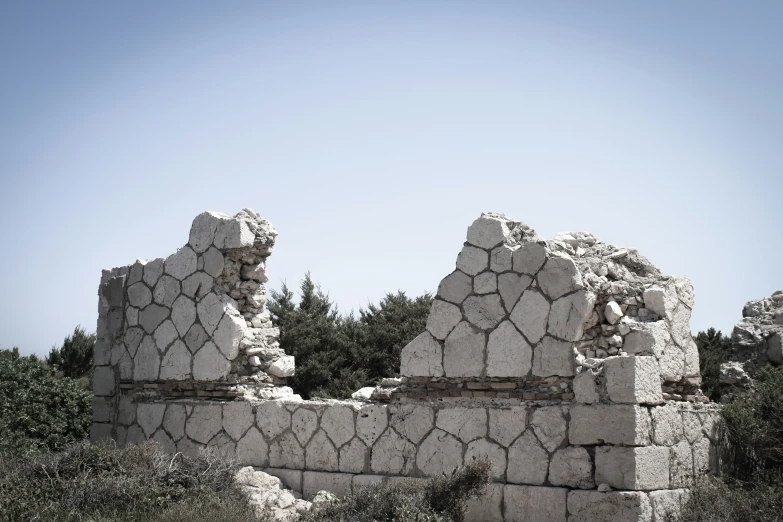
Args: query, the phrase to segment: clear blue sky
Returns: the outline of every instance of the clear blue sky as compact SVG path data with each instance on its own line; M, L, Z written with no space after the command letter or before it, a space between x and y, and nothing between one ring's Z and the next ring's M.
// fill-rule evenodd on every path
M467 227L481 211L505 212L552 238L558 231L589 230L608 242L638 249L666 273L691 277L697 292L693 332L713 326L728 332L739 318L743 303L783 287L783 2L622 2L435 2L218 2L26 2L0 2L0 347L44 354L79 324L94 332L100 269L167 255L186 242L192 217L206 209L232 213L250 206L274 223L281 234L268 269L274 289L284 280L295 287L307 269L345 312L400 289L413 295L432 290L453 267Z

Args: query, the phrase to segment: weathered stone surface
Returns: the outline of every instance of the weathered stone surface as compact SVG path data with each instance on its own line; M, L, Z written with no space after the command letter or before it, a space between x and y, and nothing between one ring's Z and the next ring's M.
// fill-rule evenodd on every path
M139 308L129 307L126 310L126 318L127 326L134 326L138 325Z
M559 406L551 406L533 409L530 424L539 440L548 452L552 452L567 442L568 426L563 409Z
M660 358L665 352L675 348L672 343L670 335L665 321L644 322L646 323L633 322L627 323L631 330L629 334L625 337L623 348L625 352L635 355L653 355Z
M184 405L174 404L169 404L166 409L163 420L163 427L172 438L177 441L183 437L185 433L186 411Z
M573 260L568 256L556 253L553 253L551 257L547 260L542 270L537 276L537 280L544 293L554 300L568 293L578 289L582 284L582 280L581 275Z
M590 404L597 403L601 400L597 390L595 374L588 369L583 369L583 371L574 377L573 385L573 389L575 396L575 401L581 403Z
M196 272L185 279L182 283L182 292L185 296L196 299L198 301L210 294L213 288L213 278L205 273L203 272Z
M214 247L210 247L203 255L204 265L203 269L210 277L218 277L222 272L224 265L224 258L222 253Z
M110 396L115 394L115 376L111 367L107 366L100 366L95 368L94 375L94 384L93 388L95 396Z
M505 521L510 522L566 522L566 507L568 492L567 488L537 487L510 485L506 484L504 488L504 501ZM591 521L593 519L585 519L584 522Z
M437 412L436 425L439 428L449 433L458 437L461 441L466 443L478 438L487 436L487 415L485 410L480 408L451 407L442 409Z
M285 488L289 489L295 492L302 493L302 488L303 472L299 470L286 469L280 468L266 468L264 472L275 477L279 478Z
M196 253L204 253L213 243L218 224L221 218L216 213L210 212L205 212L200 214L193 220L190 232L189 240L189 244Z
M167 435L165 431L159 429L150 439L157 442L161 447L163 451L169 454L172 454L176 452L176 445L174 441Z
M534 348L532 373L536 376L543 377L558 375L559 376L574 376L574 361L573 348L571 343L560 341L546 335L541 342Z
M111 398L105 397L93 397L93 422L111 422L113 413L113 402Z
M285 408L285 404L280 401L264 401L257 407L256 423L268 440L272 440L290 427L292 423L291 413ZM272 463L271 466L278 466Z
M491 251L490 256L490 270L497 273L505 272L512 270L512 255L516 248L513 248L508 245L501 245Z
M139 313L139 324L148 334L152 334L161 323L168 317L170 312L168 308L163 307L156 304L150 304Z
M489 255L485 250L465 245L458 256L456 264L457 269L469 275L474 276L487 269L489 260Z
M341 447L339 451L339 469L341 472L360 473L364 471L367 462L368 450L367 446L358 438L354 438L348 443Z
M216 380L225 377L230 370L231 363L223 356L213 342L210 341L205 343L199 351L195 355L193 361L193 375L195 380Z
M161 257L145 264L143 270L143 280L149 288L154 287L160 277L163 273L164 265L164 261Z
M307 469L327 471L338 471L339 467L338 458L338 454L334 444L329 439L327 435L323 430L319 430L312 438L305 448L305 463Z
M489 461L490 465L490 475L493 480L502 481L505 473L506 463L506 452L501 446L484 438L473 440L468 445L465 453L464 464L467 465L476 460L485 459Z
M243 464L254 466L268 466L268 447L267 443L257 428L251 427L238 442L236 448L237 456Z
M507 482L522 484L542 485L546 480L549 466L549 456L531 430L527 430L509 447L508 455Z
M407 345L403 349L401 353L401 360L400 373L404 376L412 377L419 376L432 376L437 377L443 375L443 350L440 345L432 336L429 332L423 332Z
M527 423L528 408L523 406L514 406L509 408L493 408L489 410L489 436L506 448L520 435L525 431Z
M527 289L522 295L510 314L510 319L525 336L527 340L534 344L539 342L546 332L550 305L544 296L534 289Z
M335 405L325 410L321 419L321 427L338 448L353 438L355 433L353 413L352 409L346 406Z
M589 405L573 404L570 409L570 419L568 436L570 444L576 445L619 444L633 446L650 444L651 440L652 425L649 412L646 408L634 405L603 405L599 404Z
M491 272L484 272L474 277L474 293L482 295L497 292L498 288L498 280L497 275Z
M153 294L153 301L170 309L176 299L180 294L181 289L180 282L176 279L168 275L163 275L159 280L155 287Z
M569 522L652 522L652 510L647 494L640 492L629 492L625 491L604 493L596 491L582 491L574 490L568 493L567 504L569 515Z
M525 242L512 254L513 266L513 271L526 274L533 276L540 270L546 260L546 250L544 246L540 244L532 242Z
M196 317L196 307L193 301L184 296L180 296L173 304L171 318L176 329L180 336L185 336L190 328L194 324Z
M153 335L156 345L161 352L165 351L167 346L178 337L178 333L172 321L170 320L166 320L156 329Z
M482 213L482 215L472 223L467 232L467 242L480 248L485 249L490 249L498 245L504 241L509 234L508 221L499 215L495 214Z
M453 330L446 339L443 354L443 368L445 376L452 377L480 376L484 366L485 334L471 326L468 322L462 320Z
M674 490L667 490L651 491L648 495L652 511L652 522L673 522L679 519L682 507L687 502L689 495L688 490L682 489L676 489Z
M527 342L510 321L503 321L489 336L487 350L487 377L523 377L528 374L532 366L532 349Z
M388 429L378 440L372 449L371 462L371 470L376 473L381 473L394 475L403 474L409 474L413 469L416 452L416 447L409 441L401 437L393 429Z
M275 467L287 467L297 469L304 469L305 465L305 451L298 443L293 433L287 431L281 437L270 444L269 455L269 465Z
M465 299L472 291L472 278L463 272L457 270L441 281L436 295L447 301L458 305L462 303Z
M664 446L671 446L677 444L683 437L683 423L679 411L672 404L667 405L650 409L653 429L653 440L654 444Z
M606 304L604 310L604 314L608 322L612 325L616 324L623 315L624 315L620 306L616 301L611 301Z
M310 471L306 471L303 475L303 498L311 498L319 492L326 491L340 497L346 496L351 494L351 488L352 476L348 474L334 473L329 473Z
M243 317L234 313L226 313L220 321L213 335L213 341L226 359L232 360L237 357L239 350L239 344L241 340L246 334L246 323Z
M197 304L197 312L200 321L207 334L212 335L225 314L227 310L227 304L225 300L220 298L216 293L209 293Z
M138 381L152 381L157 380L159 375L160 361L159 353L152 336L145 336L140 344L135 358L133 372L133 380Z
M187 436L194 441L199 443L206 444L216 435L222 430L222 407L218 404L198 404L193 406L193 410L187 420L185 431Z
M147 438L150 438L153 434L161 425L165 411L166 405L161 403L142 403L137 405L137 421L144 432Z
M197 352L209 338L203 328L200 324L195 324L190 327L184 338L187 348L193 353Z
M649 356L635 356L631 357L612 357L605 359L603 364L606 381L606 390L612 402L618 403L641 404L658 404L663 402L659 368L655 357Z
M694 476L699 476L716 467L714 463L715 455L709 439L704 438L697 441L692 444L693 464L693 470Z
M252 246L255 239L255 235L249 228L245 221L232 218L228 216L222 216L218 222L213 244L220 250L232 249Z
M645 307L662 317L671 319L676 308L679 300L674 286L668 286L665 288L655 285L646 289L643 294L643 299Z
M133 306L141 309L152 303L152 293L146 285L140 282L138 282L128 287L127 292L128 302Z
M471 296L466 299L463 304L463 308L465 317L468 321L481 330L489 330L497 326L506 314L499 295L495 293L481 296Z
M138 282L142 281L143 273L143 268L147 261L145 260L137 259L135 263L131 266L126 283L128 287Z
M391 420L390 423L392 428L415 444L418 444L428 432L432 429L434 422L434 413L431 407L422 405L410 405L407 404L399 406L392 410Z
M183 380L192 378L190 366L191 360L191 355L184 343L178 338L169 348L163 358L160 369L160 379L165 380Z
M245 280L252 280L257 281L264 283L268 281L268 277L266 274L266 265L264 261L250 265L243 265L241 269L241 278Z
M550 310L548 322L548 333L557 338L569 341L574 341L578 340L582 337L584 324L592 312L595 300L595 296L592 292L584 291L579 291L556 300L552 305Z
M295 374L295 356L285 355L279 357L267 367L266 372L273 376L281 378L290 377Z
M670 447L670 487L681 487L690 486L694 477L693 458L692 446L686 440L683 440Z
M593 479L593 470L592 461L588 453L585 448L577 446L568 446L558 450L553 455L550 463L549 472L549 481L552 485L559 486L567 486L572 488L585 489L591 489L595 488L595 483Z
M643 490L664 489L669 487L669 448L659 446L631 447L604 446L596 448L595 457L595 479L597 483L606 483L616 489L631 490Z
M522 294L530 285L533 279L531 275L519 274L509 272L498 275L498 290L501 296L506 311L510 313Z
M450 473L453 470L462 465L462 444L455 438L451 435L439 429L435 429L425 438L419 446L416 460L418 469L426 476L437 476Z
M369 404L361 407L357 413L356 424L356 433L368 446L372 446L381 435L388 425L388 406L380 404Z
M301 444L305 446L318 428L318 416L314 411L304 408L299 408L293 413L292 418L291 429Z
M233 440L238 441L243 435L254 423L254 416L252 412L252 407L249 402L241 401L229 402L223 405L223 429Z
M445 301L437 299L433 301L429 314L426 327L433 337L440 340L444 340L453 329L462 319L462 313L458 307Z
M174 254L166 258L164 265L164 272L181 281L196 271L197 267L197 257L195 252L189 247L182 247Z
M470 521L493 522L504 522L502 511L503 484L492 483L487 485L482 495L471 499L466 502L465 520Z

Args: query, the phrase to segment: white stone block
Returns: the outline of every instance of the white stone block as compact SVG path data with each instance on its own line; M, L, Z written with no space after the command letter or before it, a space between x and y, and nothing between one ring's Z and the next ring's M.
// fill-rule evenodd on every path
M666 351L675 348L672 344L671 338L665 321L655 321L653 322L629 322L627 324L631 331L625 338L623 348L625 352L634 355L653 355L660 358Z
M163 427L174 440L179 440L183 437L185 433L186 411L184 406L179 404L168 404L163 419Z
M170 309L181 291L181 286L178 280L169 275L163 275L155 286L153 293L153 298L154 302Z
M604 446L596 448L595 457L595 482L600 483L606 483L616 489L629 490L647 490L664 489L669 487L669 462L670 452L668 447L656 446L634 447Z
M159 375L160 361L159 353L152 336L147 335L140 343L134 362L133 375L133 381L153 381L157 380Z
M659 404L663 402L659 366L654 356L633 356L631 357L612 357L605 359L603 365L606 382L606 390L611 401L618 403L641 404Z
M506 448L519 436L525 431L527 423L528 408L524 406L514 406L507 408L493 408L489 410L489 436Z
M292 415L291 428L300 443L305 446L318 428L318 416L314 411L304 408L298 408Z
M651 408L650 410L653 428L653 440L654 444L664 446L672 446L678 443L683 437L683 425L682 418L677 408L670 404L663 406Z
M176 253L167 257L164 263L164 272L172 276L180 282L196 271L197 267L197 254L188 246L178 249Z
M593 465L589 454L583 447L575 446L567 446L556 451L553 455L550 463L549 472L549 482L555 486L567 486L572 488L587 489L591 489L595 488L595 483L593 479Z
M503 497L503 489L504 485L499 483L490 483L485 489L480 496L469 499L466 503L465 518L465 522L504 522L502 511Z
M497 246L503 242L509 234L508 220L496 215L484 213L472 223L467 232L467 242L480 248L485 249L490 249Z
M408 377L427 376L439 377L443 375L443 350L437 340L435 340L429 332L423 332L407 345L403 349L401 353L401 362L400 371L401 375Z
M418 469L426 476L434 477L449 474L455 469L463 464L462 445L455 437L439 429L434 429L422 442L418 448L416 460Z
M358 438L354 438L339 449L339 471L343 472L360 473L364 471L366 466L368 453L369 451L366 445Z
M646 408L634 405L609 405L597 404L591 405L573 404L570 409L569 438L570 444L577 445L617 444L632 446L638 446L649 445L651 441L652 426L649 412Z
M609 301L605 306L604 311L604 315L609 323L609 324L613 325L617 323L624 314L618 303L614 301Z
M173 304L171 318L176 329L180 336L184 337L190 328L194 324L197 315L195 303L190 299L184 296L179 296Z
M271 443L269 451L269 465L275 467L282 467L284 466L295 469L303 469L305 466L305 452L302 446L298 442L293 433L287 432Z
M312 471L305 471L303 474L303 487L302 494L305 499L311 499L314 495L320 491L327 491L339 497L350 495L352 490L351 486L353 478L353 474L343 473L328 473Z
M505 272L512 270L512 255L516 247L512 247L504 244L492 250L490 254L490 270L497 273Z
M338 456L337 450L326 434L323 430L319 430L311 439L305 448L305 462L307 469L327 471L338 471L339 467Z
M437 296L449 302L460 305L471 292L473 287L472 278L463 272L457 270L444 278L438 287Z
M265 468L263 471L268 474L278 478L282 481L284 487L301 494L302 492L302 478L303 472L299 470L286 469L282 468Z
M497 274L490 272L484 272L474 277L474 292L481 295L496 292L498 289L498 283Z
M152 334L156 329L169 315L170 311L168 308L155 304L150 304L139 313L139 324L148 334Z
M385 430L388 424L388 406L383 404L371 404L361 406L357 413L356 424L356 433L368 446L372 446Z
M474 276L487 269L489 261L489 254L484 250L467 245L465 245L458 256L456 264L457 269L469 275Z
M683 489L674 489L672 490L666 490L652 491L648 493L652 511L652 522L674 522L679 520L682 507L687 501L689 494L687 490Z
M95 396L111 396L115 394L115 377L114 372L110 366L100 366L95 368L93 380L93 388Z
M590 404L598 403L601 400L597 390L596 377L594 373L589 369L585 368L584 370L575 376L573 383L573 389L575 396L575 401L579 403Z
M266 372L271 375L276 377L283 378L290 377L295 375L295 356L284 355L279 357L267 367Z
M335 404L325 410L321 417L321 427L338 448L353 438L355 433L353 411L350 407Z
M569 493L567 502L569 515L568 522L652 522L652 509L647 494L636 491L631 492L627 491L610 492L586 491L573 490Z
M508 485L504 486L503 498L505 517L506 522L566 522L568 489L562 488Z
M459 438L461 441L466 443L478 438L487 436L487 414L485 408L475 407L474 408L457 406L442 409L437 412L436 423L437 427Z
M505 316L506 312L502 304L500 294L494 293L480 296L470 296L466 298L463 304L463 308L465 319L478 328L482 330L489 330L495 328Z
M476 329L467 322L462 320L446 338L443 354L443 373L449 377L473 377L480 376L484 367L484 357L486 337L484 333Z
M150 438L161 425L162 423L166 407L166 405L162 403L140 403L137 407L137 421L145 434L146 438Z
M193 361L193 377L197 380L217 380L228 375L231 365L230 361L226 360L213 342L206 342L202 347L195 355Z
M595 294L584 290L557 299L551 306L548 322L548 333L554 337L568 341L575 341L581 339L583 333L584 325L592 312L595 299Z
M271 440L278 436L291 427L292 421L291 414L282 401L275 400L271 401L265 401L258 405L256 412L256 423L267 439Z
M410 474L414 468L416 453L416 446L407 440L401 437L392 429L388 429L377 441L373 446L371 457L371 468L372 472L392 475L405 474Z
M553 253L537 276L538 283L544 293L554 300L568 293L578 289L582 286L582 278L580 273L573 260L568 255L557 253Z
M506 467L506 452L501 446L485 438L481 438L470 442L467 447L464 458L464 463L466 466L475 461L486 459L490 464L490 477L494 480L501 481L504 479Z
M541 342L533 349L533 361L532 372L534 376L542 377L557 376L574 376L574 360L573 347L572 343L560 341L546 335Z
M223 429L233 440L238 441L251 425L255 424L255 416L252 410L252 406L249 402L243 401L226 402L223 406L223 416L222 414Z
M693 454L691 446L686 439L681 441L670 447L670 487L687 487L691 485L694 478L693 463Z
M253 246L255 239L255 235L249 228L246 222L243 220L236 219L225 216L220 219L217 225L213 243L215 247L221 250L240 248Z
M431 333L433 337L440 340L444 340L453 329L462 319L462 314L459 308L453 304L435 298L432 304L428 317L426 328Z
M429 405L407 404L402 404L394 407L391 412L391 426L395 431L417 445L432 428L434 424L434 411Z
M500 294L506 311L510 313L513 309L522 294L530 285L533 280L532 276L510 272L498 275L498 291Z
M143 269L143 280L150 288L154 287L164 270L164 259L160 258L146 263Z
M188 418L186 422L185 432L189 438L196 442L206 444L216 435L222 431L222 407L218 404L198 404L193 406L193 410Z
M532 348L510 321L503 321L496 329L489 334L487 350L487 377L526 377L532 366Z
M530 424L535 434L546 450L550 453L567 443L568 425L563 408L559 406L550 406L533 409Z
M256 427L251 427L237 443L236 448L237 456L242 464L247 465L261 467L268 465L268 445L262 435Z
M532 431L528 430L521 435L509 448L508 453L507 481L512 483L540 485L546 481L549 467L549 456Z
M222 272L224 265L224 258L222 253L214 247L210 247L203 255L204 265L203 269L210 277L218 277Z
M525 336L529 342L535 344L543 337L546 332L548 315L549 315L549 303L544 296L534 289L527 289L522 295L510 314L510 319Z
M153 335L156 345L161 352L165 352L167 346L178 337L178 333L172 321L170 320L166 320L156 329Z
M144 308L152 302L152 292L144 283L138 282L137 283L130 285L127 290L128 301L133 307Z
M516 250L512 253L513 270L516 272L526 274L533 276L540 270L546 260L546 250L543 245L533 242L525 242Z

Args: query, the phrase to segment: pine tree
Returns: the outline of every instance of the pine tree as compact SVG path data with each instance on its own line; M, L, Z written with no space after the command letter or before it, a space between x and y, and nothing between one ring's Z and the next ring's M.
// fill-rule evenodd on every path
M93 363L94 347L96 339L96 334L87 334L83 328L77 326L72 334L66 337L61 348L53 347L46 359L47 364L54 367L58 370L63 372L66 377L77 378L84 376L91 370Z
M709 328L706 332L699 332L695 339L698 348L702 380L702 392L712 400L717 402L720 398L720 389L719 384L720 364L728 362L732 346L731 339L713 328Z

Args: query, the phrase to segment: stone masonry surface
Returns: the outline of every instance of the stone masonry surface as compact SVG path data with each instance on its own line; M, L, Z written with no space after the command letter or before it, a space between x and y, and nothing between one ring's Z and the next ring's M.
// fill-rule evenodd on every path
M308 498L323 489L342 496L370 483L436 476L482 457L490 461L493 482L482 497L469 504L468 521L672 521L693 477L718 469L716 405L706 403L699 391L698 356L688 327L694 292L687 279L664 276L636 251L608 246L586 233L559 234L552 242L540 239L530 227L497 214L483 214L470 227L455 270L441 282L424 332L403 349L400 379L383 379L375 389L359 390L351 401L303 400L283 384L294 371L294 361L280 350L264 304L265 263L277 234L269 223L247 209L233 217L205 212L194 220L188 245L168 258L105 271L99 288L100 310L92 439L113 438L121 445L153 439L171 451L193 453L209 445L237 454L242 463L278 477L284 486Z

